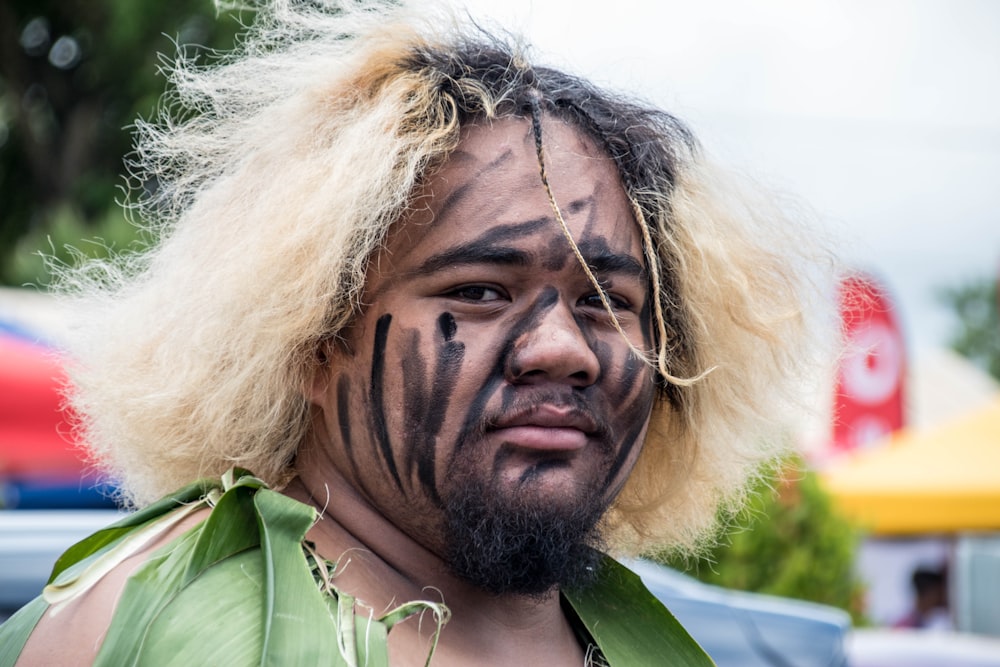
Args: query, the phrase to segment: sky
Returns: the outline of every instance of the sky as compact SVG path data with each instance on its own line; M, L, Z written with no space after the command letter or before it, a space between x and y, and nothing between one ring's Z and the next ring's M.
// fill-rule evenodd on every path
M643 98L687 120L712 156L749 174L776 190L799 198L836 240L840 256L850 265L878 277L893 298L909 348L945 346L955 319L934 295L939 288L1000 274L1000 4L992 0L760 0L750 3L733 0L616 0L590 4L560 0L464 0L470 13L526 36L537 59Z

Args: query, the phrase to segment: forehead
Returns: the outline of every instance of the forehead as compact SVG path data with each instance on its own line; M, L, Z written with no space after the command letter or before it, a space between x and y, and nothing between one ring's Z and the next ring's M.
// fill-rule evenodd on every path
M596 243L606 248L642 257L640 235L615 164L588 135L560 120L544 115L541 124L541 142L545 177L551 187L546 191L531 120L522 118L507 118L465 127L459 144L447 160L418 191L410 213L395 225L388 243L394 263L412 254L422 255L439 251L441 246L475 238L516 245L545 244L551 253L572 254L568 244L560 244L564 237L553 206L554 200L575 241L582 246Z

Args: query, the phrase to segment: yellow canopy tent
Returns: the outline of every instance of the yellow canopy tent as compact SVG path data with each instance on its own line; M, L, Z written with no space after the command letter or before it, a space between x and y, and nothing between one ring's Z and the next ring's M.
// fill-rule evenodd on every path
M823 481L842 511L876 534L890 535L985 530L1000 530L1000 397L987 406L957 419L925 431L903 431L892 436L880 446L854 453L835 463L822 474Z

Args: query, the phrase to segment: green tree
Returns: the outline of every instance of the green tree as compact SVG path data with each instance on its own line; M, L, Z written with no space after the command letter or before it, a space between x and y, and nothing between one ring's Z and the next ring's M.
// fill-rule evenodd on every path
M945 288L938 293L939 299L953 310L958 319L957 325L950 338L950 346L957 352L973 361L996 378L1000 380L1000 295L997 290L1000 279L982 278L956 286Z
M190 56L202 56L208 47L228 49L238 26L236 20L217 20L212 0L4 0L0 5L0 283L46 282L41 261L30 259L32 252L63 253L63 243L72 243L85 252L101 253L100 243L79 244L79 238L100 237L107 244L129 244L137 237L115 203L123 171L122 161L132 145L127 127L137 115L152 117L165 82L158 72L160 53L174 55L176 41Z
M853 567L860 533L849 521L837 513L829 494L823 490L815 473L805 469L800 460L794 458L758 485L746 510L736 519L710 552L696 560L671 557L658 559L707 583L735 589L807 600L839 607L851 613L857 623L863 621L861 614L863 587Z

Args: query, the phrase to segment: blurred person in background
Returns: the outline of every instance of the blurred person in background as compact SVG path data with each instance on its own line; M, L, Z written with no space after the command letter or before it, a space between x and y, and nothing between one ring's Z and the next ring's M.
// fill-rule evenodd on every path
M914 599L912 610L894 625L899 628L950 630L954 627L949 612L948 598L947 571L944 567L939 568L919 567L912 572L911 580Z

